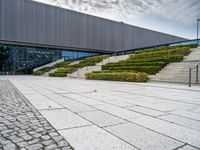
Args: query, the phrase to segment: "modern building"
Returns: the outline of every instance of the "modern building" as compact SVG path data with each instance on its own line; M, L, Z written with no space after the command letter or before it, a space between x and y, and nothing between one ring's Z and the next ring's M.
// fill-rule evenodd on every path
M122 22L118 22L81 13L74 11L29 0L0 0L0 72L24 72L28 67L30 73L33 68L61 58L66 52L62 51L83 52L87 52L87 54L73 54L74 57L99 53L111 53L119 51L136 49L178 42L186 40L186 39L179 37L154 31L126 24Z

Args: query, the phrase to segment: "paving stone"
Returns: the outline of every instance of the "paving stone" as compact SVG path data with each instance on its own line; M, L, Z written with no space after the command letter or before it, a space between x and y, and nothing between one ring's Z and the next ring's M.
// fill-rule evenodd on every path
M106 112L114 115L119 117L120 118L124 119L131 118L136 117L134 118L142 116L141 114L128 110L124 108L122 108L115 106L106 104L104 105L100 105L94 106L94 107Z
M79 115L83 116L83 117L97 125L102 127L107 126L113 125L116 124L128 122L124 120L116 117L112 115L105 113L101 111L93 111L91 112L80 113Z
M27 134L25 135L23 135L23 139L27 141L28 140L34 139L33 138L33 137Z
M154 117L158 116L163 115L166 113L159 111L155 110L143 107L135 106L131 107L125 107L128 109L134 111L138 113L145 114L143 115L156 116Z
M16 144L18 145L18 146L22 148L28 146L28 143L26 142L21 142Z
M52 145L47 146L46 145L45 150L55 150L57 147L58 146L54 144Z
M86 97L78 97L76 98L72 98L75 100L85 104L93 106L96 105L101 105L106 103L90 98Z
M137 150L134 147L121 140L105 131L102 129L96 126L90 126L86 127L83 127L65 130L61 130L59 131L61 135L62 135L72 144L74 149L77 150Z
M43 148L43 146L42 145L38 143L39 144L36 144L28 146L28 149L35 150L37 150Z
M194 129L198 131L200 131L200 122L198 121L197 121L183 117L174 115L164 115L166 116L162 116L158 117L158 118L174 123L190 128Z
M200 136L200 132L196 131L195 130L184 127L158 119L152 117L148 117L146 116L144 117L138 118L128 119L131 120L133 122L150 129L163 134L170 137L174 138L185 143L187 143L196 147L200 148L200 141L199 143Z
M177 116L181 116L194 121L199 121L198 113L198 109L200 102L200 86L195 86L188 88L187 86L183 85L160 83L138 83L94 81L65 78L50 78L26 76L0 76L1 79L8 79L19 89L22 94L18 93L6 86L8 81L0 82L0 120L8 120L7 126L0 124L0 129L4 127L4 130L19 128L13 132L4 134L5 138L25 130L28 135L30 131L35 131L31 136L41 130L41 136L49 135L50 139L46 140L52 140L56 143L51 143L58 145L51 135L48 133L57 133L53 127L45 120L43 116L38 113L22 95L41 95L52 101L61 105L59 102L63 101L63 97L71 100L63 103L69 110L75 112L79 117L81 113L91 112L94 111L89 109L95 106L94 110L100 111L102 110L110 115L127 120L133 121L143 118L144 119L143 123L148 122L148 117L144 118L144 116L159 116L154 112L149 112L148 109L171 114L181 110ZM183 127L181 119L179 125L175 122L177 118L175 118L174 123L158 118L160 120L169 124L161 123L161 125L158 124L161 122L153 121L153 125L147 123L143 126L148 129L158 129L157 133L167 134L167 136L179 141L183 140L183 143L188 143L188 145L197 147L199 142L197 134L199 130L192 129L192 124L189 128L190 123L185 123L185 127L180 130L178 126ZM135 112L124 107L124 106L130 106L143 107L143 110L136 110L140 113ZM84 139L88 143L98 138L93 138L94 134L89 133ZM108 141L109 137L117 137L109 132L105 132L109 135L104 139ZM69 131L73 130L78 132L80 127L76 125L75 128L66 129ZM99 140L100 145L97 149L107 150L107 146L102 146ZM28 121L28 120L39 120L39 124L35 121L33 123ZM38 137L39 141L43 142L45 141L42 137ZM156 147L156 141L152 141L150 146L154 145ZM108 148L112 147L115 143L110 142ZM76 133L70 133L76 138ZM35 108L40 110L40 105ZM106 108L102 108L102 105L106 105ZM185 115L185 111L191 113ZM63 147L60 149L68 149L67 147ZM123 142L125 142L122 139L116 138ZM83 105L79 108L79 103ZM80 139L83 137L78 137L75 139ZM44 131L43 131L39 128L44 128ZM39 143L36 140L34 144ZM16 120L12 118L20 118ZM196 112L191 111L196 109ZM191 130L197 133L190 132ZM98 134L96 131L94 135ZM22 103L23 100L26 104ZM127 129L123 128L122 131ZM67 98L68 95L71 98ZM81 139L79 143L82 143ZM188 147L192 149L194 147ZM87 108L83 106L88 106ZM78 142L73 142L77 144Z
M54 140L51 139L46 141L40 142L46 146L54 144Z
M48 140L50 139L50 136L46 135L41 137L43 138L41 139Z
M0 115L2 116L0 125L0 149L11 150L15 150L20 148L23 149L32 149L30 150L39 149L44 149L44 145L40 144L43 142L48 139L48 140L52 140L51 146L52 145L56 145L55 149L60 149L57 145L58 142L62 140L63 141L67 142L61 135L57 133L55 129L48 123L44 117L39 114L39 113L23 95L16 90L12 84L8 81L1 81L0 79ZM43 126L48 126L48 129L47 129ZM71 149L69 143L68 145L69 149ZM56 137L52 136L56 134Z
M26 98L30 100L29 101L39 110L44 109L49 109L62 108L62 106L47 98L41 95L37 94L33 95L32 94L30 95L25 95Z
M193 112L183 110L179 110L179 111L172 112L172 114L173 114L185 117L196 120L200 121L200 114Z
M4 150L15 150L16 149L16 145L12 143L11 143L9 144L8 144L4 146L3 147Z
M57 110L47 110L41 111L42 115L46 118L47 118L50 123L57 129L61 129L77 127L81 126L90 125L91 123L85 120L79 116L73 113L66 109L59 109Z
M59 142L58 143L58 147L67 147L68 145L69 144L65 141L63 140Z
M200 114L200 107L198 107L196 108L192 109L189 111Z
M77 113L82 112L92 111L97 110L85 104L83 104L77 101L67 98L63 97L62 99L56 99L54 100L58 102L58 103L72 111Z
M188 145L187 145L185 146L184 146L176 150L200 150L196 148Z
M106 127L105 129L124 140L140 149L145 150L171 150L183 145L185 144L168 137L157 133L147 129L131 123L127 123L125 124L112 126L110 127Z

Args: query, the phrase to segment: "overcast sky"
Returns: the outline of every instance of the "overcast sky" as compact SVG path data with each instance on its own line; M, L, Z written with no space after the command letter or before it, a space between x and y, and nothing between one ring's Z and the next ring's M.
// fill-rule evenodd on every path
M200 19L200 0L34 0L41 2L51 4L89 14L106 18L134 25L150 29L183 37L187 38L192 39L196 38L196 21L198 16Z

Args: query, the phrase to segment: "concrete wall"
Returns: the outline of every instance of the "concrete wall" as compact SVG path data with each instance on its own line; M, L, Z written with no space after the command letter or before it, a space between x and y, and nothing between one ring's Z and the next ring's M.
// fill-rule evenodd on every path
M137 27L101 18L96 17L89 15L69 10L40 3L29 0L0 0L0 41L20 42L29 43L31 44L55 46L73 49L78 49L94 51L94 50L105 51L103 50L110 51L126 50L157 45L185 40L185 39L161 33Z

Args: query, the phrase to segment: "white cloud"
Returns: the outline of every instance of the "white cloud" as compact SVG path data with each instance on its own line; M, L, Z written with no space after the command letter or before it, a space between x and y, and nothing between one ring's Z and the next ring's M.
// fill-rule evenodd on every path
M191 24L195 21L197 16L200 15L200 0L34 0L37 1L42 2L74 10L90 14L111 19L124 21L130 19L141 16L147 14L151 16L151 15L155 15L162 18L167 20L180 22L186 24Z

